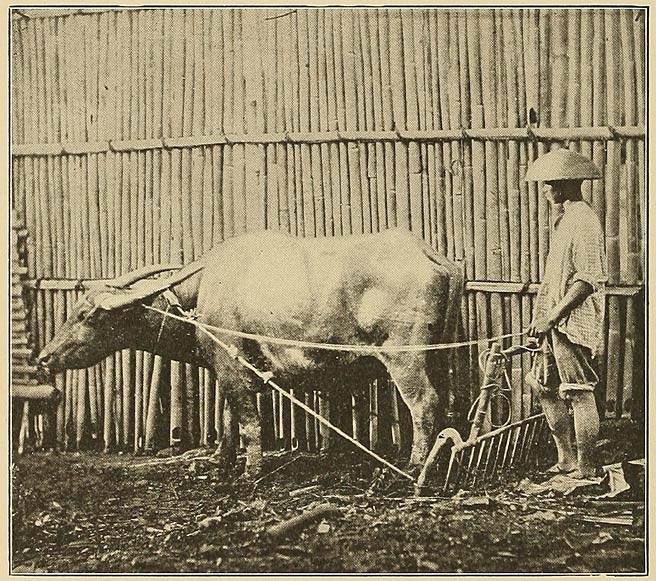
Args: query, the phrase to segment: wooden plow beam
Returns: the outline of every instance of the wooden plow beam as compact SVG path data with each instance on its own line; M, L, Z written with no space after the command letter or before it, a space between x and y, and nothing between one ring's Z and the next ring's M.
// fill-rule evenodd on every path
M443 429L439 434L416 483L416 494L421 495L431 491L440 490L445 493L494 481L504 472L510 469L521 469L536 463L538 450L543 446L549 434L546 418L542 413L481 433L490 409L493 396L500 391L504 375L505 365L510 357L530 348L517 346L501 351L498 343L493 343L486 362L483 382L467 440L463 439L458 431L451 427Z

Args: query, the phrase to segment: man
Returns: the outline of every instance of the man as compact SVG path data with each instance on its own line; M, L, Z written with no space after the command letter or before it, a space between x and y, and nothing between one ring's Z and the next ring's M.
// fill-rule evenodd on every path
M592 360L598 353L603 340L604 298L604 284L607 279L604 251L604 236L597 214L581 197L581 184L584 179L601 178L600 170L586 157L565 149L559 149L539 157L527 171L526 181L543 181L545 194L554 206L562 204L563 212L555 221L543 278L535 303L533 317L528 333L542 342L542 351L538 356L531 381L536 390L557 447L558 463L547 471L566 473L575 478L593 477L597 471L594 453L599 430L599 420L594 395L598 379ZM572 444L571 422L566 402L572 406L576 454Z

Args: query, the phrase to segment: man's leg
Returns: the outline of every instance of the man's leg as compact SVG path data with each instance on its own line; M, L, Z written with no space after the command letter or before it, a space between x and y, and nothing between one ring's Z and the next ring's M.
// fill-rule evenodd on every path
M577 445L578 457L578 471L581 477L591 477L595 476L596 470L595 453L599 430L599 418L593 391L586 391L572 390L567 393L571 401L574 414L574 426Z
M594 396L594 389L599 380L592 365L591 350L571 342L567 336L557 330L552 330L550 338L556 363L561 380L560 393L571 402L574 418L574 427L577 451L578 470L571 476L578 477L593 477L596 471L595 455L596 443L599 431L599 419Z
M557 394L545 393L540 394L541 406L553 436L556 445L558 457L558 461L555 467L550 468L548 472L568 472L577 468L577 458L572 445L571 421L566 404Z

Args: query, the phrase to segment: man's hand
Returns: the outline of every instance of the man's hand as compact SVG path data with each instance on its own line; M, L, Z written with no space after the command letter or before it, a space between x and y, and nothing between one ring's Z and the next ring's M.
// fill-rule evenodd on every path
M529 337L532 337L541 340L551 329L555 327L556 323L557 322L550 318L546 320L537 320L532 321L527 333Z

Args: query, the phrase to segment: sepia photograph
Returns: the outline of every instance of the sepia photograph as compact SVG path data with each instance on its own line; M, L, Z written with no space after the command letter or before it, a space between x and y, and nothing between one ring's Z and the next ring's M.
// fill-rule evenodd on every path
M274 4L256 7L170 4L8 5L6 10L8 86L7 376L8 572L11 576L183 574L555 575L648 574L648 165L649 5L403 5L373 6Z

